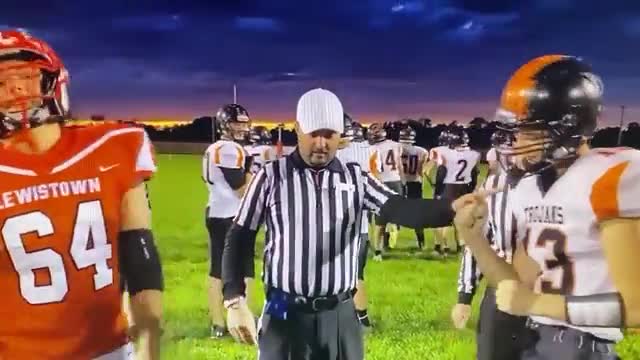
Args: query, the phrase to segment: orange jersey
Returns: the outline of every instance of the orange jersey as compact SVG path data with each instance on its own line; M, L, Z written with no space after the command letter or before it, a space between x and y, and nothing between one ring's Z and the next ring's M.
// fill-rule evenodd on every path
M125 192L152 174L155 170L151 144L143 129L127 125L106 124L95 126L62 128L62 137L46 154L28 155L9 149L0 149L0 287L2 303L0 307L0 359L50 360L61 359L91 359L119 348L128 342L126 334L127 322L121 307L118 234L120 229L121 202Z

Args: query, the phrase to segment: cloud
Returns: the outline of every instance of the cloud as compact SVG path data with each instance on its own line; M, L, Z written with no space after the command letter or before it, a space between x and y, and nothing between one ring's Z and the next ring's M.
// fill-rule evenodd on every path
M236 17L234 21L235 27L242 30L246 30L264 32L275 32L283 30L283 26L278 20L274 18L260 17Z

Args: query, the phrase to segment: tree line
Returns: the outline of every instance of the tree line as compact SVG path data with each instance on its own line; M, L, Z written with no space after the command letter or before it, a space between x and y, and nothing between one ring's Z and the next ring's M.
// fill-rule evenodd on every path
M212 131L213 117L198 117L191 123L163 129L157 129L150 126L144 126L153 141L190 142L204 143L212 141ZM416 144L426 148L437 146L439 133L450 126L461 126L455 121L449 124L432 125L432 121L426 117L421 119L405 119L393 122L386 122L384 126L390 138L396 140L400 129L410 125L416 132ZM640 124L631 121L623 130L621 135L619 127L611 127L599 129L595 134L592 140L592 147L605 147L626 146L640 149ZM478 150L485 150L490 148L490 138L498 124L494 122L490 122L477 116L465 127L470 137L471 147ZM293 130L282 129L282 140L284 146L295 146L297 142L296 134ZM271 129L272 134L275 144L278 134L278 129Z

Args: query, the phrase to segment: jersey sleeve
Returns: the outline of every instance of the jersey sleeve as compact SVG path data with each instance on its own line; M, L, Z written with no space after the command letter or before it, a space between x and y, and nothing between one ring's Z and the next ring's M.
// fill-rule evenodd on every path
M212 150L211 157L212 165L214 165L222 168L239 169L244 168L245 164L246 152L239 144L232 143L215 144Z
M126 145L127 153L125 156L132 160L126 161L129 165L125 175L126 184L129 188L137 186L141 182L149 180L157 170L154 147L146 131L142 128L138 128L139 131L134 131L129 134L134 141L128 141Z
M371 174L375 177L379 176L382 170L381 165L382 167L382 162L381 158L380 153L377 149L373 148L370 148L369 166L369 170Z
M487 153L486 158L487 162L493 162L497 161L497 154L495 148L491 148Z
M598 221L603 221L616 218L633 218L640 217L640 178L640 157L637 153L633 158L622 161L609 167L594 183L591 190L590 201L592 209Z

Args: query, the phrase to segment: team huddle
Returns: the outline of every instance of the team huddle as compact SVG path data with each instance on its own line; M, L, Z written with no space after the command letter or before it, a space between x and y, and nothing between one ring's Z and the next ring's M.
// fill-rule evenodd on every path
M204 220L210 237L209 302L212 339L231 335L238 341L259 344L259 359L299 358L362 359L362 331L371 328L364 276L369 246L376 262L397 245L399 226L415 228L417 248L425 248L424 227L434 228L434 256L462 252L457 301L451 314L455 327L464 327L470 315L470 303L481 278L487 279L477 337L477 359L618 359L613 345L623 338L623 329L640 326L640 292L635 255L640 249L640 152L625 148L590 149L589 144L601 109L602 81L582 60L569 56L550 55L536 58L517 69L504 88L497 115L501 127L492 135L492 148L486 156L490 172L482 184L477 181L482 154L470 148L469 134L456 126L441 132L438 146L428 150L416 145L417 132L409 126L400 129L397 141L391 140L381 123L365 128L344 111L336 96L320 88L304 94L298 105L297 131L300 143L291 155L277 154L268 129L252 126L248 111L239 104L224 105L216 115L217 140L207 148L202 160L202 178L209 191ZM122 124L79 126L65 123L69 117L68 73L60 58L46 43L20 31L0 31L0 277L3 305L0 309L0 359L86 359L117 360L160 357L163 274L150 223L151 208L145 183L157 169L152 144L142 127ZM254 277L255 235L263 223L267 230L263 283L267 284L265 308L258 324L246 305ZM327 326L335 330L301 337L287 326L311 329ZM435 178L433 199L423 200L423 181ZM315 199L287 209L283 204L300 195ZM338 323L353 315L357 327ZM301 241L290 245L277 231ZM290 224L281 223L284 216L304 221ZM327 320L326 313L343 320Z

